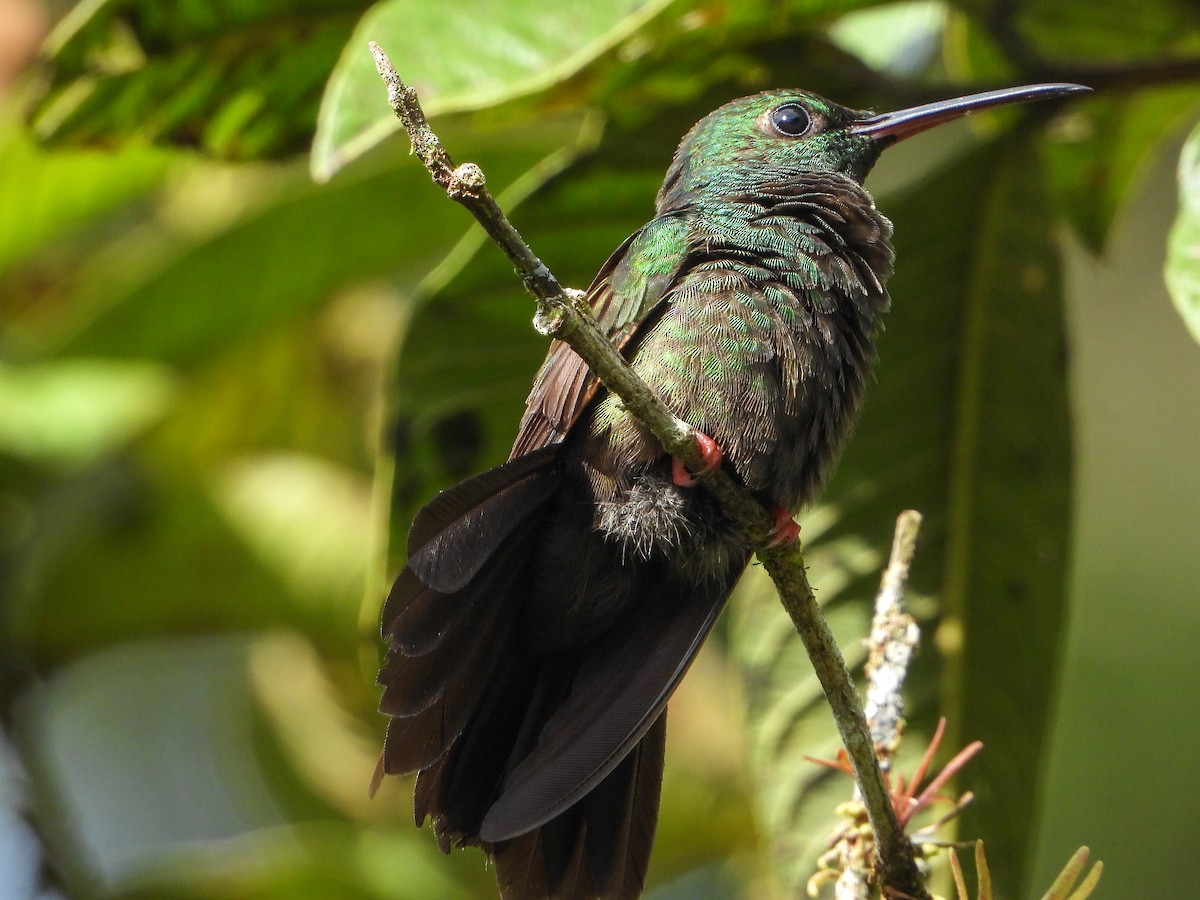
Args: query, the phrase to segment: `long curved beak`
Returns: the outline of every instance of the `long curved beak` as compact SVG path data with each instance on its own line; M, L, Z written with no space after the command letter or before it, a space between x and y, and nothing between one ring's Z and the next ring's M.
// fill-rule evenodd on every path
M891 139L898 141L946 122L980 110L1006 105L1056 98L1078 93L1088 92L1092 89L1082 85L1066 83L1043 83L972 94L867 117L851 125L849 129L851 133L865 135L876 140Z

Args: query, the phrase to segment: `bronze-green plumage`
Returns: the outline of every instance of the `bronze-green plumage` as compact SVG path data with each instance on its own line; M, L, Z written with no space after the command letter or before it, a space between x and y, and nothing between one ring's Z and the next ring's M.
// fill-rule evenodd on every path
M383 712L391 717L378 775L418 772L414 807L418 824L431 817L441 847L480 845L494 860L502 898L635 898L644 886L660 798L667 701L718 616L753 550L712 499L604 389L570 347L555 343L536 380L508 462L438 495L413 520L407 562L385 603L381 622L389 653L380 673ZM891 226L861 184L882 150L898 139L979 108L1065 95L1084 89L1073 85L1038 85L980 94L881 116L850 110L803 91L774 91L733 101L700 121L684 138L658 195L655 217L623 243L602 267L588 293L596 319L636 370L678 416L701 431L704 452L780 513L779 540L795 539L790 514L813 500L851 429L875 357L874 336L888 301L885 285L892 268Z

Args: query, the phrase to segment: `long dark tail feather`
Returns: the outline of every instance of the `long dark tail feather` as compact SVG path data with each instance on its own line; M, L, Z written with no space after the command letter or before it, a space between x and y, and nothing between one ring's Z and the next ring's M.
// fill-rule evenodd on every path
M635 900L644 889L659 808L666 733L665 711L620 765L589 794L585 800L536 830L491 846L502 900L521 900L532 897L553 897L565 900Z
M506 778L502 792L485 817L480 834L485 841L497 842L533 829L570 808L619 765L629 751L653 725L721 611L740 568L730 573L728 583L702 590L665 572L646 586L641 599L590 650L576 654L580 665L570 695L543 726L536 746Z
M623 899L640 897L645 883L658 816L666 741L666 712L665 708L643 739L614 772L587 797L587 854L598 897Z

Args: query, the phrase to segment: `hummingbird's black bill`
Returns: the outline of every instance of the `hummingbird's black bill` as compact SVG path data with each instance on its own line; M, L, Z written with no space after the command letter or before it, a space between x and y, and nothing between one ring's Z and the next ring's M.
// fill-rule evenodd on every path
M1067 83L1042 83L983 92L917 106L893 112L870 116L849 126L852 133L865 135L877 140L888 138L900 140L946 122L980 110L1006 105L1056 98L1078 93L1088 92L1092 89L1082 85Z

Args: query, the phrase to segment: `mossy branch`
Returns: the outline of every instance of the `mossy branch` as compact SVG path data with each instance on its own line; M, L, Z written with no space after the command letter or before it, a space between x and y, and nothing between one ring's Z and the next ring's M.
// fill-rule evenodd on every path
M677 418L634 371L597 326L581 292L565 290L543 262L530 249L488 192L483 170L471 163L456 166L430 127L414 89L402 82L387 55L375 42L368 44L388 91L388 103L403 124L415 153L447 196L467 208L514 265L521 280L538 303L534 324L539 332L569 344L606 386L652 432L666 451L697 473L705 466L691 426ZM800 547L767 548L776 524L773 514L721 467L700 476L705 488L717 497L725 514L741 528L757 549L757 556L776 585L783 605L802 640L830 706L868 812L878 854L876 863L882 884L903 896L928 897L915 861L915 851L893 810L858 694L808 581Z

